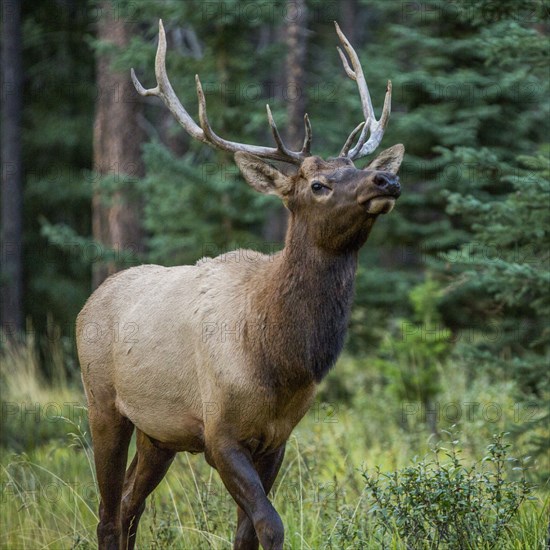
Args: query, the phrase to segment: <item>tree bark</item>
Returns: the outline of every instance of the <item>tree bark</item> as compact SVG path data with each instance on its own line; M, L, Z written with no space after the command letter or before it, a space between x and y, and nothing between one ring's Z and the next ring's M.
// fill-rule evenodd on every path
M357 44L357 32L358 24L360 20L356 0L341 0L339 4L339 9L340 19L339 23L346 37L347 37L351 44Z
M99 183L108 175L111 189L96 185L93 198L93 237L102 247L102 252L93 267L92 283L95 289L109 275L136 262L138 256L143 250L143 237L140 221L140 206L138 201L132 197L131 182L143 176L143 165L141 159L141 146L144 140L144 132L139 123L139 114L142 107L130 78L129 70L117 71L112 68L113 56L106 53L97 54L97 94L94 133L94 170ZM122 49L128 46L132 31L131 26L121 18L117 8L110 0L105 0L100 5L101 16L98 22L98 40ZM115 251L115 261L106 253L110 250Z
M287 48L287 53L285 67L285 77L283 98L287 104L287 124L285 132L285 142L290 149L297 150L302 148L304 136L304 116L306 111L307 97L306 66L307 26L307 9L305 0L288 0L286 12L288 18L285 35L285 40ZM288 221L288 211L281 206L269 213L263 233L268 242L283 242Z
M23 185L21 139L22 95L21 13L21 0L10 0L2 4L2 67L1 71L2 111L1 149L2 177L1 238L0 237L1 263L0 279L1 287L1 306L0 311L1 327L7 337L14 336L23 329L23 306L22 223Z
M287 132L286 130L287 145L294 150L301 149L304 136L304 118L307 101L307 87L305 67L306 57L307 10L305 0L289 0L288 13L289 18L286 41L287 46L286 69Z

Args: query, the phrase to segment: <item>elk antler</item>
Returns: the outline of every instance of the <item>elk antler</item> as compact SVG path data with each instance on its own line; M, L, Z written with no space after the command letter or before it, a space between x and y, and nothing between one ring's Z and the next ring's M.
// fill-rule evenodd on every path
M341 30L337 22L335 22L336 31L341 42L351 61L353 69L351 68L345 55L339 46L337 49L343 64L347 76L357 83L364 115L366 120L353 130L346 142L340 154L354 160L373 152L380 145L391 111L391 94L392 88L390 79L387 83L387 87L382 114L380 120L376 120L366 80L357 54ZM362 131L355 146L350 151L351 143L359 131ZM367 141L367 131L370 135Z
M268 120L277 148L257 146L228 141L218 136L211 127L207 117L206 102L199 76L195 76L196 86L199 105L199 116L200 126L196 124L179 100L172 87L167 75L165 63L166 53L166 37L162 21L159 19L159 40L155 63L155 73L157 80L157 87L149 89L145 89L138 80L133 69L131 69L131 75L135 88L141 96L155 96L160 97L171 112L182 126L193 138L219 149L231 152L241 151L250 153L260 157L299 165L305 157L309 156L312 133L308 115L304 116L305 132L305 139L301 151L291 151L283 143L268 105L266 105Z

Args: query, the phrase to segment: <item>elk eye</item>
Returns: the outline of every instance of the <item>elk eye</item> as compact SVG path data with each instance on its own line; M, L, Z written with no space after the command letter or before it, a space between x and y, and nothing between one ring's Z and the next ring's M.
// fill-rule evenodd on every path
M311 186L311 188L314 192L318 192L322 190L324 186L318 181L314 181Z

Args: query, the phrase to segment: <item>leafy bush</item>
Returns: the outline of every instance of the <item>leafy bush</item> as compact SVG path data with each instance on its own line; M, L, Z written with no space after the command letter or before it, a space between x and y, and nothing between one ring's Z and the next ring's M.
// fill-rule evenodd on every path
M509 444L505 443L505 432L493 436L492 442L488 447L488 453L480 462L469 467L465 466L460 456L459 442L451 436L450 449L437 445L432 459L414 463L410 466L395 472L382 474L378 468L375 474L363 473L372 502L371 512L374 518L376 536L380 542L398 533L409 549L428 549L451 548L455 550L494 547L502 540L512 519L523 501L530 498L531 487L526 481L522 464L512 469L521 472L520 480L507 480L505 471L508 463L520 464L517 459L508 457ZM449 459L445 463L440 460L441 453Z

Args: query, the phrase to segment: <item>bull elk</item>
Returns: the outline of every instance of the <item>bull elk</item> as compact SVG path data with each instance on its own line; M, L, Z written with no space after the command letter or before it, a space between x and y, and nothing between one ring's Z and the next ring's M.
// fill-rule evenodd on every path
M268 105L267 115L276 148L231 142L216 135L210 124L200 80L196 77L200 125L196 124L176 96L165 70L166 38L161 20L155 66L157 87L145 90L131 70L134 85L141 96L159 96L191 137L232 154L245 180L258 192L277 195L291 212L283 250L273 255L254 255L254 261L239 261L245 254L228 254L200 260L193 266L164 267L152 264L135 267L110 276L91 296L77 318L77 346L87 400L101 503L97 537L101 549L134 549L137 527L146 499L165 475L177 452L204 453L207 463L216 469L237 505L238 520L234 549L283 549L284 527L268 496L281 465L287 439L312 402L317 386L337 359L343 345L353 298L358 253L379 215L390 212L401 191L397 174L405 152L401 143L384 151L365 168L355 168L353 161L373 152L381 142L390 114L391 84L388 80L382 115L377 121L359 57L336 23L336 31L344 49L338 49L347 76L357 82L364 119L350 134L338 156L324 160L310 153L312 130L306 114L304 146L298 151L290 150L282 140ZM138 450L126 470L129 441L136 427ZM136 338L114 338L114 327L135 327ZM287 175L262 159L286 163L295 167Z

